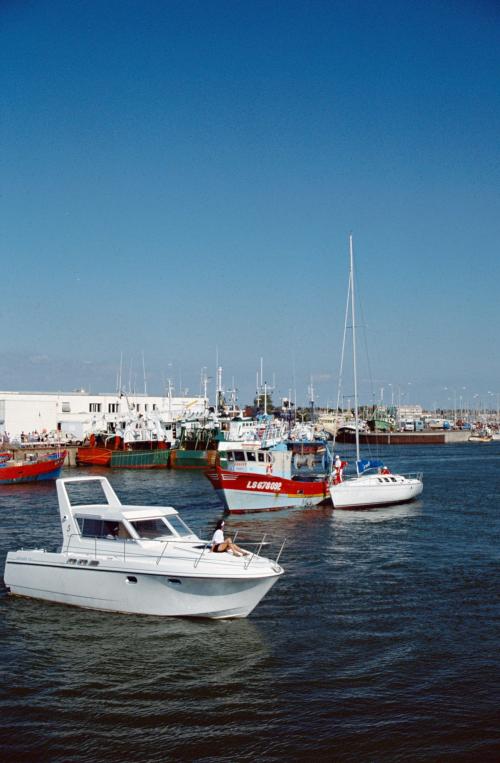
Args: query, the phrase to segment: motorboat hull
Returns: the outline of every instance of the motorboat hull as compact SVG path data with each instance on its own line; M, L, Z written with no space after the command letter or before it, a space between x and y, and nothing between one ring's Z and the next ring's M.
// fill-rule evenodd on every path
M329 500L328 482L323 479L312 481L289 479L277 476L226 471L219 468L215 470L207 472L207 476L211 482L228 513L236 514L265 511L272 511L290 508L308 508L322 503Z
M400 504L414 500L422 493L423 487L422 479L415 477L405 477L401 475L391 475L387 477L377 476L362 476L350 479L330 486L330 493L334 509L374 508L391 504Z
M281 567L272 575L235 578L181 574L177 572L141 570L132 564L127 567L113 565L102 560L95 566L96 560L80 557L72 564L68 563L69 556L35 550L28 552L10 552L7 556L4 578L6 586L11 594L91 609L133 614L160 616L218 618L242 618L248 616L277 580L282 572Z

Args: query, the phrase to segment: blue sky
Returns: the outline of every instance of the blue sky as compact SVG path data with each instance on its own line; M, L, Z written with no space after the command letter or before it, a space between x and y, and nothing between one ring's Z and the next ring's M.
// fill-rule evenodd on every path
M409 402L444 405L451 395L492 401L500 390L499 317L499 258L500 12L494 2L216 2L70 2L4 2L0 10L1 162L2 339L0 343L0 388L113 391L122 354L126 383L142 391L144 355L149 391L159 393L167 376L179 387L198 394L202 367L213 377L218 356L227 386L237 385L241 402L251 401L262 356L266 381L275 382L277 398L295 387L298 402L306 402L312 376L318 405L335 401L348 273L348 234L353 232L360 306L359 331L370 361L360 353L361 396L368 400L395 389Z

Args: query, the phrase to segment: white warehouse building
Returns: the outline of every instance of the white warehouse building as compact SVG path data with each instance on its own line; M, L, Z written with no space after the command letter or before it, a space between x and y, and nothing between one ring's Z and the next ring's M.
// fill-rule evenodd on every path
M19 439L22 433L27 434L36 432L40 434L60 431L75 435L79 440L89 433L92 419L99 414L111 414L119 412L121 395L117 393L90 394L82 390L66 393L52 393L0 391L0 437L7 434L11 441ZM157 410L164 421L174 421L185 418L194 418L203 417L208 411L208 399L200 396L187 397L157 396L141 394L131 394L126 396L130 408L141 414Z

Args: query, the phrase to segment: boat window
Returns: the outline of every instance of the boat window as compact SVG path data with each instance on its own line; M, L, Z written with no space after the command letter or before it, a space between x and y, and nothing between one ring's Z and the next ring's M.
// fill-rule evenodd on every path
M383 483L383 479L382 478L378 478L378 481L381 483Z
M71 506L100 504L110 505L104 492L101 481L94 480L86 481L70 482L66 484L66 490Z
M233 461L234 459L234 455L232 451L228 451L227 454L227 460L229 461Z
M138 520L131 522L132 525L141 539L156 539L167 536L172 536L173 532L164 521L162 517L144 520Z
M176 515L166 517L166 521L177 533L180 537L186 536L194 534L193 533L190 528L186 525L180 517Z
M259 452L258 455L258 461L260 462L264 462L265 458L265 454L261 452Z
M236 451L234 455L236 461L245 461L245 452L241 451Z
M393 482L397 482L396 478L395 477L391 477L390 480Z
M111 540L116 540L130 539L130 535L122 522L116 521L108 521L85 517L76 517L82 537L87 538L99 538Z
M247 460L253 462L257 461L256 460L256 454L252 452L248 452L247 455Z

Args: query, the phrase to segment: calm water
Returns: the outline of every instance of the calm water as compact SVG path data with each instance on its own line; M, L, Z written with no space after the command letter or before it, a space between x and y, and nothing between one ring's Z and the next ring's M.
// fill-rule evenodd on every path
M282 560L286 573L246 621L193 621L106 614L9 597L0 589L0 631L2 678L0 693L0 738L5 760L73 762L213 760L293 761L311 757L321 761L486 761L498 759L498 658L500 442L496 444L389 448L387 460L395 470L423 469L425 485L422 500L408 506L367 512L336 512L327 508L229 518L226 529L249 538L266 532L288 541ZM201 474L164 471L155 473L107 472L123 501L174 505L193 529L206 536L222 513L210 483ZM59 541L59 524L54 485L1 487L0 498L0 570L7 550L38 545L50 547Z

